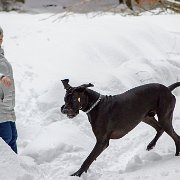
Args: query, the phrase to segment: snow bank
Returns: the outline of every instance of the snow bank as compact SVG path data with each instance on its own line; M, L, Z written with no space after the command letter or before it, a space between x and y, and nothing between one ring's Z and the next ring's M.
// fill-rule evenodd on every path
M65 153L67 153L86 150L88 149L90 150L93 146L94 143L92 141L88 136L79 130L79 128L71 123L66 122L62 121L64 122L60 122L52 123L47 127L43 128L42 132L40 132L34 141L27 146L24 150L22 154L25 155L30 156L34 159L35 159L38 164L40 164L44 162L51 162L51 161Z
M43 177L43 175L36 167L36 165L31 158L20 156L22 157L20 157L14 153L6 143L0 138L0 179L5 180L32 180L39 179Z

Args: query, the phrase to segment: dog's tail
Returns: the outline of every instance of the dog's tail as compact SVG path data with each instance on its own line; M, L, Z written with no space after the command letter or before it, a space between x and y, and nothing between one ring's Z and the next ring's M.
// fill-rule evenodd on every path
M171 92L172 91L179 86L180 86L180 82L177 82L173 84L169 86L168 87Z

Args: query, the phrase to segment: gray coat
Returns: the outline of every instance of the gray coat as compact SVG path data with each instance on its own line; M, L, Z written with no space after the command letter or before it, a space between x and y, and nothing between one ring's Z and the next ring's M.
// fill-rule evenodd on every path
M6 76L9 77L12 81L12 85L9 87L5 87L1 82L0 85L0 123L2 122L11 121L15 121L16 119L14 108L15 106L15 87L14 83L12 67L11 65L4 56L4 52L2 48L0 46L0 79L2 76Z

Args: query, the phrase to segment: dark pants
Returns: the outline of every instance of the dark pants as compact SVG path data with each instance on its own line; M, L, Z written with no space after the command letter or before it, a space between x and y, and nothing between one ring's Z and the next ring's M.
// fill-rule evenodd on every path
M17 131L16 127L15 122L7 121L9 122L6 122L0 123L0 136L11 148L16 154L17 152L17 146L16 142L17 138Z

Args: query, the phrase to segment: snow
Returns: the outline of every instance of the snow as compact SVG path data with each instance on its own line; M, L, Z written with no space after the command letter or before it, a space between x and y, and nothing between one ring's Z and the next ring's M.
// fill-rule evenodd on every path
M179 157L175 157L175 145L171 138L164 133L152 151L146 151L146 147L155 135L155 131L150 127L142 123L120 140L111 140L110 145L89 168L88 173L84 173L81 178L68 176L78 170L85 159L91 151L95 143L95 139L85 113L81 112L75 119L69 119L60 113L60 108L63 103L65 91L60 80L69 77L71 86L77 86L83 83L92 83L96 86L93 89L104 94L117 94L139 85L153 82L157 82L168 85L180 80L180 15L166 15L150 16L146 15L136 17L107 14L93 18L79 14L59 20L60 13L55 15L47 12L37 14L33 13L0 12L0 24L4 30L4 47L6 56L13 66L16 86L16 103L17 127L19 135L18 141L19 155L14 154L6 144L0 139L0 179L13 180L69 180L73 179L124 180L146 179L151 180L178 180L180 176L180 162ZM177 88L174 92L177 99L173 122L176 132L180 135L180 89Z
M0 164L1 172L0 179L13 180L11 179L22 180L33 180L35 175L37 179L42 177L42 173L40 171L37 167L37 166L34 162L34 160L28 157L18 156L14 153L6 143L0 138L0 146L1 144L0 153L1 157L0 160Z

